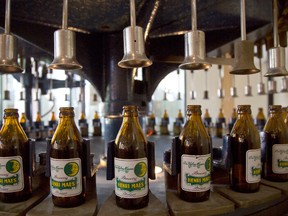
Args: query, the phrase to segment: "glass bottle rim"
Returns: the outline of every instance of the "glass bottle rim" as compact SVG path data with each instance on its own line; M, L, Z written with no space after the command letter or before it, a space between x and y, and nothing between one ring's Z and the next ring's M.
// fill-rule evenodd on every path
M238 105L237 108L237 113L241 113L239 114L243 113L246 113L251 114L251 105L245 105L247 104L243 105Z
M186 109L187 113L187 114L192 113L199 113L201 116L202 112L201 109L201 105L187 105Z
M59 117L62 118L60 117L65 116L74 117L75 116L74 109L74 107L60 107L59 110L60 110Z
M272 113L278 112L282 112L282 106L280 105L270 105L269 108L269 112Z
M8 108L4 109L4 119L7 117L12 117L10 116L19 117L18 110L17 108Z
M187 109L194 109L199 108L197 109L201 108L201 105L187 105ZM207 108L207 110L208 110L208 109Z
M134 105L125 105L124 107L123 105L123 110L134 110L134 109L138 110L138 106Z
M123 107L123 117L128 116L138 116L138 106L134 105L126 105L124 106Z

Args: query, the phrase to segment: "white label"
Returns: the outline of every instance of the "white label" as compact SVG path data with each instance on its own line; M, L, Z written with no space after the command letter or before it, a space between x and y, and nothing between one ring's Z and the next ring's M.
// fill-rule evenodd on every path
M115 194L120 197L123 198L138 198L146 196L148 193L148 177L147 170L148 172L147 162L147 158L131 159L126 159L116 158L116 156L114 160L115 164Z
M246 182L249 183L256 183L260 182L261 178L261 149L251 149L246 152Z
M80 158L60 159L50 158L51 164L51 178L50 182L51 192L54 196L61 197L67 197L74 196L78 195L82 193L82 177L81 160Z
M274 144L272 147L272 169L273 173L280 174L287 174L288 172L288 144Z
M9 193L22 191L24 189L24 185L23 168L22 157L20 156L12 156L10 157L0 157L0 192L5 193Z
M183 154L181 157L181 186L182 190L190 192L202 192L206 191L210 189L211 179L211 154L201 155L191 155Z

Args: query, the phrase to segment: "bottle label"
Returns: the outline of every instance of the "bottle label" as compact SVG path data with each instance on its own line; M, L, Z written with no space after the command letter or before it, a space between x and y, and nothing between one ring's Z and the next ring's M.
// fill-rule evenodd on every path
M190 192L202 192L206 191L210 189L211 179L211 154L201 155L191 155L183 154L181 157L181 186L182 190Z
M126 159L116 158L116 156L114 160L115 164L115 194L120 197L123 198L138 198L146 196L148 193L148 178L147 169L148 171L147 162L147 158L131 159Z
M60 159L50 158L51 166L51 178L50 182L51 192L54 196L61 197L67 197L74 196L78 195L82 193L82 177L81 160L80 158Z
M258 149L251 149L246 152L246 182L249 183L256 183L260 182L261 178L261 150L260 148Z
M22 157L20 156L12 156L10 157L0 157L0 192L5 193L18 192L23 190L24 188L24 183L23 168Z
M272 147L272 169L273 173L280 174L288 174L288 144L274 144Z

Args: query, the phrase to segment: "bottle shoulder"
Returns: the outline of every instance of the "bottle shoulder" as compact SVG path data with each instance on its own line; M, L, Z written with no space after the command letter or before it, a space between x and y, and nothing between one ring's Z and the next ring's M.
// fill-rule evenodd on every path
M283 120L279 118L275 118L273 117L268 119L263 130L264 132L274 134L283 134L283 136L287 137L287 141L288 139L288 129Z
M51 142L52 144L56 143L59 145L68 145L72 142L81 143L83 142L83 140L78 129L74 123L74 125L66 124L59 124L52 138Z
M28 141L28 138L22 128L21 129L19 124L19 126L12 125L8 124L10 125L3 125L0 132L0 147L1 145L4 149L6 147L4 146L18 145L29 142Z
M147 141L145 136L140 126L140 124L135 124L131 122L127 122L122 124L117 135L116 140L117 141L120 139L132 140L141 140L146 143Z
M115 142L115 151L116 157L125 158L135 158L146 157L146 149L147 141L145 136L139 124L130 122L124 122L126 123L122 123L121 127L117 135Z
M210 138L206 130L202 121L203 120L194 121L190 119L185 124L180 134L179 138L182 140L189 138L190 139L194 137L194 138L201 137L201 139L205 139L210 141Z
M256 146L260 145L260 137L259 132L253 122L251 118L247 116L247 118L238 119L240 118L238 118L233 127L230 134L231 137L234 138L238 137L240 139L244 141L244 140L248 140L255 144Z

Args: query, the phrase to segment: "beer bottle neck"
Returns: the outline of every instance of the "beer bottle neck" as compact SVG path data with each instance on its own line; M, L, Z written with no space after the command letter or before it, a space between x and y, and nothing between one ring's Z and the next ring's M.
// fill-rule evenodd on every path
M270 118L274 117L279 118L281 117L282 119L281 112L270 112L269 114Z
M4 120L4 124L19 124L18 119L17 117L13 116L8 116L10 117L5 117Z
M188 120L193 120L202 121L200 113L196 112L191 112L193 113L187 113L187 116Z
M13 115L14 116L4 116L4 123L2 127L0 132L2 138L5 137L7 137L8 141L10 138L13 139L16 137L17 137L17 139L21 140L24 142L28 141L28 139L25 133L18 120L18 115L17 117Z
M139 124L138 117L139 116L124 116L123 118L123 122L138 122Z
M237 119L246 119L250 121L251 120L252 122L252 117L250 113L246 112L240 112L242 113L238 113Z
M65 124L66 123L75 124L74 117L68 116L64 116L62 115L59 120L59 124Z

